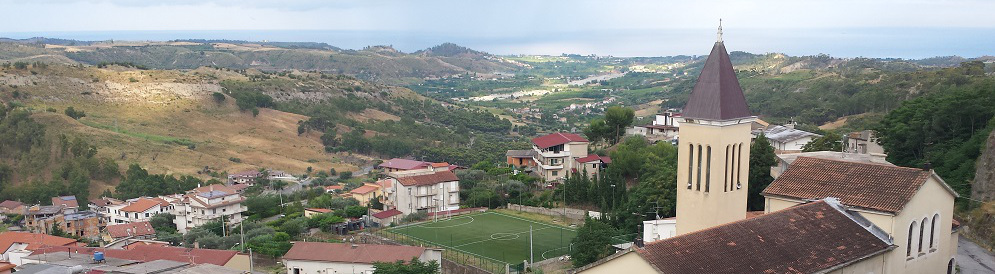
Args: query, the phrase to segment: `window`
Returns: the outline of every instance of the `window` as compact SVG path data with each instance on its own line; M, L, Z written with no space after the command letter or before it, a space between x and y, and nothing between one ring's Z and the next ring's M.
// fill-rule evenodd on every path
M710 186L711 165L711 159L712 151L710 146L707 146L707 151L706 170L705 191L705 192L709 192Z
M738 146L739 151L738 156L736 167L736 189L740 189L742 187L740 178L741 174L740 169L741 171L743 148L742 149L743 144L741 142Z
M552 176L558 176L558 171L555 171L555 170L551 172Z
M924 236L925 226L928 221L925 217L920 224L919 237L918 248L918 252L921 254L919 255L923 254L923 242Z
M690 189L692 188L693 171L694 147L692 144L689 144L688 159L689 157L688 168L688 175L687 188Z
M937 228L937 221L939 217L938 213L934 215L932 220L929 241L930 252L936 251L935 250L935 231Z
M700 191L701 189L702 164L702 149L701 145L697 145L698 152L697 167L696 186L696 190Z
M912 241L914 233L914 230L916 226L916 222L914 220L910 225L908 234L907 245L907 251L906 249L907 256L911 257L913 248L912 247L913 241Z
M729 190L729 175L730 147L731 146L727 145L725 153L725 166L723 172L724 178L724 192Z

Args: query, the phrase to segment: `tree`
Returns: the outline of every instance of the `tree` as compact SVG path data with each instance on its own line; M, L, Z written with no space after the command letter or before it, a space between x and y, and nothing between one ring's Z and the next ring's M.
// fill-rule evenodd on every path
M628 128L632 123L635 117L634 110L630 108L617 106L613 106L606 109L605 114L605 125L609 130L609 135L603 136L613 144L617 143L624 135L626 128Z
M828 132L823 136L815 139L804 145L802 150L803 152L826 151L842 151L842 137L840 134L833 132Z
M760 194L773 180L770 174L770 168L778 162L772 146L767 138L761 133L750 146L750 150L748 186L749 190L748 195L748 211L755 211L764 210L765 206L764 197Z
M65 114L66 115L76 120L78 120L81 118L86 116L85 112L84 111L80 111L73 109L75 108L71 106L67 108L66 108L64 112Z
M218 92L214 92L213 94L212 92L212 97L217 104L220 104L224 102L226 98L223 93Z
M440 267L438 261L421 262L416 256L408 262L401 260L392 263L382 262L373 262L374 270L373 274L435 274L440 273Z
M609 225L600 220L586 217L583 225L578 229L576 237L572 240L573 248L570 253L574 267L580 267L594 262L602 258L612 254L611 238L614 233L614 229Z
M177 230L176 226L174 222L175 216L169 213L159 213L150 218L149 222L153 229L158 232L171 233L175 233Z

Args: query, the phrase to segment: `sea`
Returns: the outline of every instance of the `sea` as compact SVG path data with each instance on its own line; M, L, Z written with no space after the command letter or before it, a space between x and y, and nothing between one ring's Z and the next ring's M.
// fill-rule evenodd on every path
M572 54L627 57L642 57L707 54L717 37L715 29L621 29L560 32L544 31L496 34L485 31L469 32L366 30L183 30L139 31L0 32L0 37L17 38L44 37L95 41L112 40L137 40L160 41L179 39L219 39L257 41L301 42L323 42L343 49L358 49L373 45L389 45L403 52L412 52L448 42L499 55L535 54L548 55ZM787 27L774 29L745 29L725 28L722 38L728 50L756 53L783 53L794 56L826 54L836 57L858 57L915 59L955 55L969 58L995 55L995 28L875 28L803 29Z

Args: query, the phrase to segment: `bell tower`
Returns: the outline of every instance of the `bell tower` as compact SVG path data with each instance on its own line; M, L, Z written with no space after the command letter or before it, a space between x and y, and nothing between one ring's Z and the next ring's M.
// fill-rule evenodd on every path
M744 219L747 209L749 150L751 139L751 124L757 118L750 114L741 88L722 39L721 19L716 40L683 111L678 148L677 217L676 234L680 235Z

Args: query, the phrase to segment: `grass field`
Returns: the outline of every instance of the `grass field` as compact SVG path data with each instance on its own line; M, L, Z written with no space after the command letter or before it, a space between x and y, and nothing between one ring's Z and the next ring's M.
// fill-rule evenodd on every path
M390 231L449 249L457 250L493 260L511 264L517 264L529 259L529 230L532 225L534 261L539 261L567 254L571 240L576 236L576 230L568 228L534 221L514 216L493 212L483 213L454 217L450 220L443 220L390 229Z

